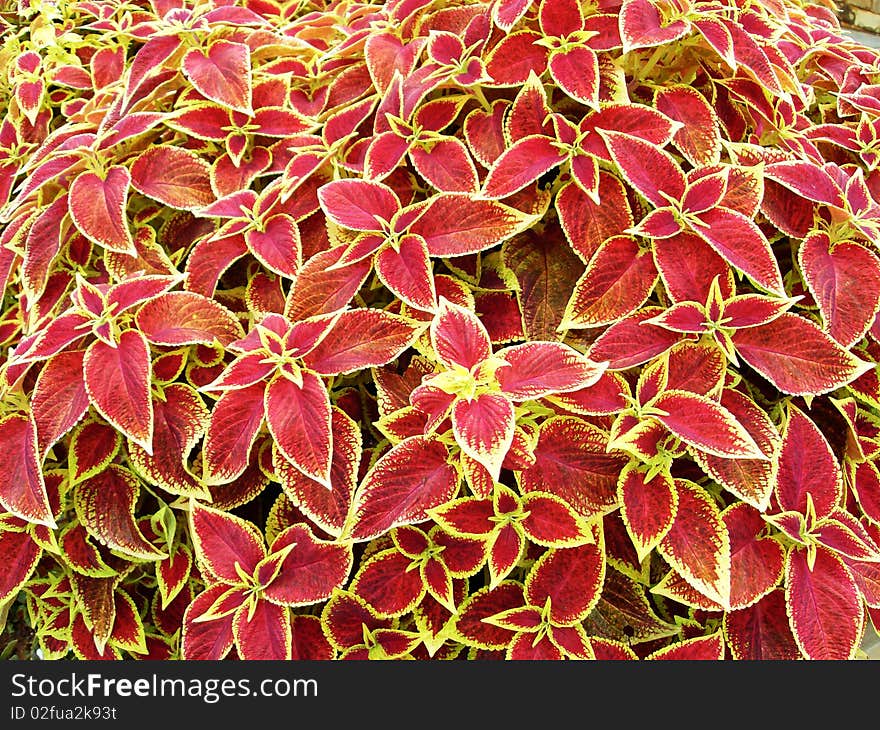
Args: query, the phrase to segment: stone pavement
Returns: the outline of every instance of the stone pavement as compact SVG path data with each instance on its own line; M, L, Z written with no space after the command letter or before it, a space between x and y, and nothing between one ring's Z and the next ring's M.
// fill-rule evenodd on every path
M845 27L844 29L848 35L852 36L857 40L867 46L874 48L880 48L880 35L852 28Z

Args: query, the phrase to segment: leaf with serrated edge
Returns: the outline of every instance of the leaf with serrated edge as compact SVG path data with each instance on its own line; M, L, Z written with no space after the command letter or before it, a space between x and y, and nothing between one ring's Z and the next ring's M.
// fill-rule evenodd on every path
M350 590L363 599L379 616L386 617L400 616L412 610L421 600L426 590L420 571L408 569L412 561L396 549L389 549L370 557L358 570L350 585Z
M811 419L794 405L789 404L787 421L783 432L774 487L774 493L782 511L797 511L804 515L811 511L817 521L828 517L843 496L842 474L837 460L823 434Z
M746 430L727 409L709 398L685 391L671 390L665 391L651 401L649 407L661 412L655 417L681 440L699 450L721 457L736 458L769 459L760 449Z
M548 550L535 563L525 581L526 598L531 605L544 606L546 601L550 600L550 619L555 625L570 626L582 621L595 607L600 597L607 564L601 539L597 542L574 547Z
M823 546L816 546L812 566L804 550L793 548L789 550L785 568L785 602L792 630L798 646L806 657L815 660L848 660L854 657L863 629L865 614L860 594L851 574L839 557Z
M725 613L723 619L723 629L727 645L733 658L739 660L796 660L804 657L794 639L787 614L783 589L777 588L755 604L745 609Z
M152 453L152 437L154 416L150 394L151 368L148 345L143 335L135 330L127 330L120 335L117 347L111 347L102 341L94 341L86 351L83 363L84 380L89 397L96 410L108 421L130 439L144 448L148 453Z
M241 325L232 313L217 301L193 292L168 292L147 302L139 310L136 316L138 327L150 342L160 345L170 345L213 344L216 340L225 346L245 335Z
M316 538L306 523L291 525L277 536L270 547L270 556L284 553L277 575L265 586L263 594L268 601L289 606L310 605L328 599L336 588L341 588L348 576L353 562L352 545L327 541Z
M319 482L329 489L332 447L331 408L329 395L322 379L310 371L302 371L300 385L281 375L276 375L265 391L265 406L266 422L279 450L289 462L310 478Z
M417 523L426 519L428 510L443 504L454 497L458 489L460 476L456 468L448 462L448 448L441 443L425 436L414 436L401 441L376 461L361 481L352 507L350 537L358 542L372 539L399 525Z
M153 560L167 557L147 540L136 525L133 514L140 491L140 483L132 473L117 465L113 464L98 474L76 485L73 500L77 515L84 526L99 542L137 560Z
M0 451L4 454L5 466L0 477L0 503L7 511L27 521L48 526L55 530L56 525L48 497L37 446L37 430L33 418L13 414L0 421Z
M262 535L252 523L237 516L202 504L194 500L190 500L189 515L190 531L198 562L215 578L231 585L240 584L242 580L241 573L252 575L257 565L267 555Z
M675 486L678 496L678 507L673 525L658 545L657 550L684 579L697 590L722 606L727 607L730 599L730 538L718 507L710 495L697 485L682 479L675 479Z
M649 654L645 660L662 660L666 661L677 660L687 661L702 660L714 660L719 661L724 658L724 640L720 631L710 636L697 637L672 644Z
M628 460L620 454L607 453L608 434L585 420L570 416L548 418L541 425L535 455L535 464L521 472L520 487L525 495L534 491L548 492L561 498L583 517L589 518L611 510L618 505L616 487L619 475Z
M246 388L224 392L214 406L203 444L203 461L205 469L205 481L210 484L221 484L233 481L244 472L248 465L252 448L264 420L264 399L265 385L261 381Z
M90 171L80 173L71 184L68 203L71 217L77 229L91 241L109 250L130 254L135 254L134 242L126 218L126 208L131 175L126 167L116 165L109 168L104 177Z
M629 466L621 474L618 484L618 497L621 507L621 516L635 548L640 562L657 546L671 528L675 518L678 504L678 495L671 478L660 473L647 481L645 471Z

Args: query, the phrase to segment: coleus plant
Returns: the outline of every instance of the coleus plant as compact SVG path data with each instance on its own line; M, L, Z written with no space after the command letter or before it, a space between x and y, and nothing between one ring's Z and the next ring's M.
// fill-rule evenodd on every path
M0 270L4 291L0 330L0 541L3 656L96 659L710 659L857 659L867 627L880 623L880 156L880 57L842 32L830 3L649 0L408 0L289 3L276 0L19 0L1 3Z

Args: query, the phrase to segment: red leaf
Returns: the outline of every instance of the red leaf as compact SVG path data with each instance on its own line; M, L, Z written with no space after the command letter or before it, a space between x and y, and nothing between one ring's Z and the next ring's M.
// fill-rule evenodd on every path
M785 550L777 540L763 538L759 535L766 529L766 523L757 509L745 503L737 503L726 509L722 515L731 540L731 597L730 602L732 610L737 611L755 604L774 589L782 578L785 560Z
M411 345L418 333L416 323L402 316L376 309L358 308L341 312L328 333L302 358L305 366L322 375L338 375L387 364L396 358Z
M122 442L120 434L111 426L101 420L89 420L80 425L71 435L69 447L69 458L72 481L80 481L85 478L93 476L104 470L106 466L112 462L118 452Z
M147 654L146 639L142 620L133 599L123 590L116 590L114 594L115 613L112 631L108 641L115 648L123 649L137 655Z
M845 206L843 192L833 179L823 168L812 162L789 160L783 160L767 165L764 169L765 178L772 180L786 187L794 192L799 196L815 202L841 208Z
M245 603L233 615L232 630L240 659L247 661L277 661L290 660L292 652L291 622L289 610L283 606L274 605L264 600L256 599L252 611L250 603Z
M439 257L458 256L479 252L496 245L525 227L531 220L527 214L494 200L474 199L470 195L461 193L440 193L428 199L418 218L409 227L409 232L424 237L430 255Z
M591 536L582 525L577 514L561 498L545 493L531 492L523 498L523 506L526 511L526 515L521 522L527 538L536 544L556 548L569 547L589 540Z
M737 330L732 338L737 352L743 359L782 392L793 395L820 395L851 382L875 366L873 363L863 362L842 347L806 318L790 313L785 313L765 325Z
M616 236L606 240L595 253L582 277L577 282L560 324L560 329L574 329L593 328L615 322L637 310L649 296L657 280L657 273L650 249L642 248L631 236Z
M515 421L513 405L506 396L489 392L476 395L472 400L458 399L455 403L451 413L453 433L458 444L466 454L484 466L496 482L505 456L512 443Z
M548 64L548 69L551 76L568 96L588 106L595 108L599 108L600 78L600 69L597 55L593 49L586 46L574 46L567 50L551 52Z
M450 501L439 507L429 510L430 516L447 530L455 534L470 536L488 536L496 526L496 522L492 519L495 515L495 510L491 498L466 497Z
M700 92L690 86L677 85L663 87L655 95L656 109L682 125L675 133L673 140L675 145L682 154L694 167L713 164L719 161L722 149L718 118L713 108Z
M285 315L294 321L300 321L315 315L326 314L344 309L365 281L372 268L372 262L367 259L343 266L336 266L342 253L343 247L332 250L319 252L304 263L292 285L286 302Z
M522 326L531 340L551 340L562 339L558 328L562 320L562 313L578 278L585 268L570 247L566 245L561 230L556 226L549 225L539 234L533 230L528 230L506 241L502 248L501 254L504 265L512 271L518 284L516 295L521 313Z
M161 295L179 282L179 277L168 275L149 275L137 274L114 285L107 291L106 300L106 308L117 315Z
M578 126L581 132L590 132L584 138L581 144L584 151L606 161L611 161L607 147L598 134L591 134L600 130L610 130L632 136L651 143L660 148L665 147L672 139L680 124L665 114L652 107L627 103L611 102L584 117ZM609 22L612 17L609 13L605 22Z
M151 343L172 346L198 344L212 345L215 341L225 346L244 336L241 324L228 309L217 301L193 292L166 292L143 305L137 313L136 320L138 327Z
M723 297L730 297L734 291L733 275L729 265L715 250L699 237L689 232L683 232L669 238L653 240L653 248L656 266L665 287L671 298L677 302L689 301L702 303L707 301L712 282L718 277Z
M620 374L604 371L596 383L583 389L555 395L552 399L559 403L567 410L580 415L609 415L617 413L626 408L627 404L626 397L629 393L629 388L626 382Z
M206 51L194 47L183 56L181 67L184 73L196 89L208 99L248 115L252 114L252 87L250 49L245 44L224 40L215 40Z
M830 446L820 430L805 414L793 405L789 404L789 416L783 432L782 445L779 453L774 492L782 511L796 511L807 516L810 503L817 521L829 516L843 496L842 474L837 460Z
M185 272L187 277L186 282L187 289L205 296L212 296L223 273L236 261L249 252L243 236L235 235L215 240L203 238L196 243L186 262Z
M455 137L445 137L431 142L430 148L423 148L416 145L410 149L410 159L417 172L433 187L442 192L454 192L471 193L476 192L479 186L479 180L474 163L464 143Z
M661 14L658 7L650 0L624 0L620 10L619 18L620 30L624 53L639 48L645 48L667 44L684 36L689 31L689 23L685 20L666 21Z
M396 70L401 76L406 77L413 71L416 60L424 44L424 39L419 38L411 42L404 43L391 32L377 32L367 36L364 51L365 57L370 74L378 91L384 92L389 85Z
M98 474L76 485L73 499L77 515L84 526L101 543L136 559L151 560L167 557L153 546L144 536L136 525L133 514L140 492L140 483L132 473L114 463Z
M579 4L570 0L545 0L541 4L538 17L541 30L545 35L562 38L583 29L583 15Z
M252 446L263 423L264 415L264 399L265 385L261 382L245 388L224 392L213 408L203 447L205 479L208 483L219 484L230 482L242 474L248 466Z
M481 588L466 599L459 607L454 626L455 635L467 645L487 649L505 649L515 635L515 631L488 623L485 619L508 610L522 607L524 603L523 586L515 581L505 581L493 588Z
M374 136L370 142L364 158L365 179L378 181L388 176L402 163L411 145L409 141L391 130Z
M806 551L792 548L788 553L785 572L785 593L786 607L797 645L806 657L815 660L848 660L854 657L862 632L864 608L857 586L849 571L839 557L823 546L815 548L815 561L812 566L808 563Z
M669 661L673 660L688 661L703 661L712 660L719 661L724 658L724 642L720 632L710 636L698 637L675 643L651 653L644 658L648 660L660 660Z
M794 304L796 299L782 299L774 297L768 297L758 294L742 294L733 297L724 303L723 315L728 327L736 329L764 324L774 319Z
M598 203L593 200L577 185L567 184L558 192L555 203L561 225L572 248L584 262L589 262L602 243L612 237L620 235L633 226L634 222L624 187L620 180L606 171L599 171L597 194L602 203Z
M69 195L62 195L58 197L21 230L27 230L24 242L24 252L21 265L23 287L26 294L35 301L43 295L47 286L50 274L54 268L53 263L60 252L63 240L69 233L69 228L66 224L69 210ZM15 256L13 252L7 248L7 256ZM7 273L1 278L6 282Z
M680 335L647 322L663 311L661 307L647 307L622 319L608 327L591 345L586 355L595 362L608 362L608 370L623 370L647 362L670 348L680 339Z
M596 383L604 371L603 365L591 361L569 346L562 343L537 341L524 343L499 350L495 355L504 360L507 365L496 370L496 378L503 393L514 401L536 399L555 393L560 393L588 387Z
M784 233L800 239L807 237L814 225L814 203L769 178L764 178L764 195L761 201L761 211L774 226Z
M209 587L195 598L185 611L181 632L181 656L187 660L219 660L224 658L233 646L234 638L232 626L233 622L233 613L220 618L208 621L196 622L195 619L202 615L228 590L226 585L220 584Z
M164 390L164 401L154 397L153 404L155 421L153 438L154 452L151 456L141 447L135 444L128 444L129 457L135 470L151 482L172 494L205 498L209 495L188 469L188 462L192 451L205 432L210 420L210 413L199 395L188 386L180 383L171 383Z
M652 143L631 135L599 129L597 131L605 142L609 152L626 180L642 195L656 207L663 207L669 204L669 200L681 201L685 191L685 176L677 162L666 152Z
M293 525L279 534L272 542L270 556L284 553L277 575L265 586L263 594L271 602L293 607L313 604L328 599L336 588L341 588L351 570L353 558L351 545L334 543L317 539L307 525L303 523Z
M723 380L727 363L723 353L720 349L712 345L683 341L674 346L667 354L666 371L666 388L685 391L699 395L715 395Z
M44 365L37 378L31 398L31 405L38 438L40 456L45 456L50 448L81 420L89 408L89 399L83 379L83 351L60 352Z
M715 207L698 215L699 222L692 229L729 263L752 279L758 286L781 296L785 296L785 290L778 264L767 239L755 223L741 213L724 207Z
M265 412L267 424L279 450L290 463L310 478L319 482L329 489L332 442L331 419L331 405L326 387L320 377L308 371L301 371L301 384L295 383L282 375L276 375L265 391Z
M606 571L606 557L602 544L588 543L577 547L549 550L536 561L525 582L526 599L530 605L543 607L549 598L550 604L550 620L557 625L573 625L583 620L593 609L599 601Z
M83 363L85 385L91 401L98 412L124 435L143 447L148 453L152 453L152 441L154 416L150 392L151 369L149 348L144 335L135 330L126 330L120 336L115 348L102 341L94 341L86 351Z
M841 241L832 246L828 234L815 234L807 237L802 243L798 252L798 259L804 279L818 306L827 332L845 348L849 348L863 337L872 324L880 306L880 262L875 254L856 243Z
M405 303L419 310L430 312L435 309L437 297L431 263L424 240L415 235L407 235L399 238L397 250L393 247L383 247L376 255L374 262L376 272L385 285Z
M254 574L258 564L266 555L262 534L252 523L237 516L202 504L194 500L190 501L189 519L192 538L198 560L214 578L231 585L238 585L243 581L239 569L249 576Z
M706 396L701 396L686 391L666 390L651 402L650 407L666 413L655 417L681 440L701 451L718 456L729 458L770 458L763 454L748 432L727 409Z
M489 542L488 564L490 577L490 585L495 586L505 579L517 565L524 553L526 543L524 533L512 523L501 523L491 535Z
M383 617L392 617L405 614L419 603L425 592L425 587L419 570L408 570L412 560L395 549L388 549L370 557L360 568L351 585L351 590L362 599L377 613Z
M396 526L417 523L427 518L427 511L452 499L458 488L458 472L448 461L448 449L442 443L423 436L413 436L397 444L377 461L365 476L358 490L353 507L354 521L350 536L356 541L366 541L384 533Z
M534 451L535 461L534 465L522 471L520 482L523 493L540 492L551 493L561 498L582 516L589 518L608 511L617 505L616 487L619 475L628 460L618 454L609 454L606 450L609 435L592 424L578 418L566 416L549 418L541 424L538 441Z
M520 190L537 179L545 173L561 164L567 159L567 155L560 150L556 140L543 135L529 135L518 140L508 148L495 160L484 181L482 193L486 198L504 198Z
M193 558L190 550L185 543L180 543L175 546L168 559L156 563L156 578L161 597L161 605L163 609L167 608L178 595L183 588L187 585L193 568Z
M132 64L127 81L125 97L127 103L143 83L161 69L164 62L169 59L182 44L182 39L175 34L167 35L153 35L146 41L132 60Z
M678 493L669 477L660 474L647 481L645 472L637 469L627 469L621 476L618 486L618 492L621 508L621 516L635 548L640 562L655 548L671 528L676 515L678 500Z
M390 619L381 618L369 607L364 599L349 591L337 591L326 603L321 614L322 626L331 645L338 650L342 650L361 645L364 639L364 628L373 631L384 628L388 628L393 624Z
M323 212L335 223L346 228L363 231L382 231L382 222L389 222L401 207L397 194L389 187L382 183L358 179L346 179L329 182L318 189L318 196Z
M331 418L333 451L331 459L330 480L331 489L306 476L283 457L275 459L275 471L285 493L290 499L309 519L326 532L337 536L341 534L356 487L362 449L359 426L338 408L333 408Z
M214 201L215 197L210 184L210 165L193 152L176 146L161 145L148 148L137 157L131 167L131 185L141 193L172 208L187 210L194 210L205 206Z
M724 631L727 644L734 659L743 660L794 660L803 658L793 636L786 611L784 593L782 589L776 589L763 598L757 603L744 609L726 613L724 617Z
M772 494L775 469L774 461L763 459L731 459L714 456L700 452L695 452L695 458L705 471L728 490L747 503L762 511L767 508ZM779 435L768 415L747 396L738 391L727 388L723 391L720 402L746 429L764 454L775 454L780 439Z
M245 232L245 239L249 249L257 259L273 272L289 278L295 277L301 265L302 251L299 229L295 220L287 214L277 214L264 219L259 228L254 228Z
M873 462L868 461L855 465L853 475L849 482L856 498L865 515L875 522L880 522L880 471Z
M34 541L29 533L25 531L12 531L3 527L0 531L0 559L4 568L0 580L0 601L5 602L9 599L14 599L20 589L28 580L42 555L42 548Z
M528 11L533 4L533 0L502 0L496 5L492 7L492 20L502 31L509 31Z
M109 168L104 178L91 171L81 172L70 185L69 198L69 208L72 219L78 230L91 241L111 251L135 254L134 244L126 219L126 207L131 175L126 167L118 165Z
M491 353L492 347L489 336L479 318L472 311L441 297L437 312L430 326L430 337L433 350L442 364L448 368L458 365L468 370L487 359Z
M673 524L656 549L687 583L711 600L723 606L728 606L730 597L730 538L717 506L712 497L698 485L677 478L675 485L678 496L678 506Z
M487 72L492 78L494 85L511 86L525 83L532 72L539 76L545 70L548 50L534 42L541 39L541 34L528 29L512 32L501 38L495 46L484 57Z
M523 632L516 635L512 640L506 654L506 659L513 661L557 661L563 659L562 651L545 635L541 635L536 642L536 636L531 632Z
M321 619L317 616L294 614L291 618L292 650L291 659L295 661L329 661L335 659L335 650L322 631Z

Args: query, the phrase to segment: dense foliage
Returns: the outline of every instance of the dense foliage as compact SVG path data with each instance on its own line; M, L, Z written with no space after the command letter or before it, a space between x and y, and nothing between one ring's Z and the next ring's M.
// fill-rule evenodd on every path
M247 0L2 1L0 168L0 279L4 280L0 426L0 598L5 656L59 658L564 659L855 659L867 622L880 620L880 259L880 58L842 33L831 7L786 0L391 0L387 2Z

